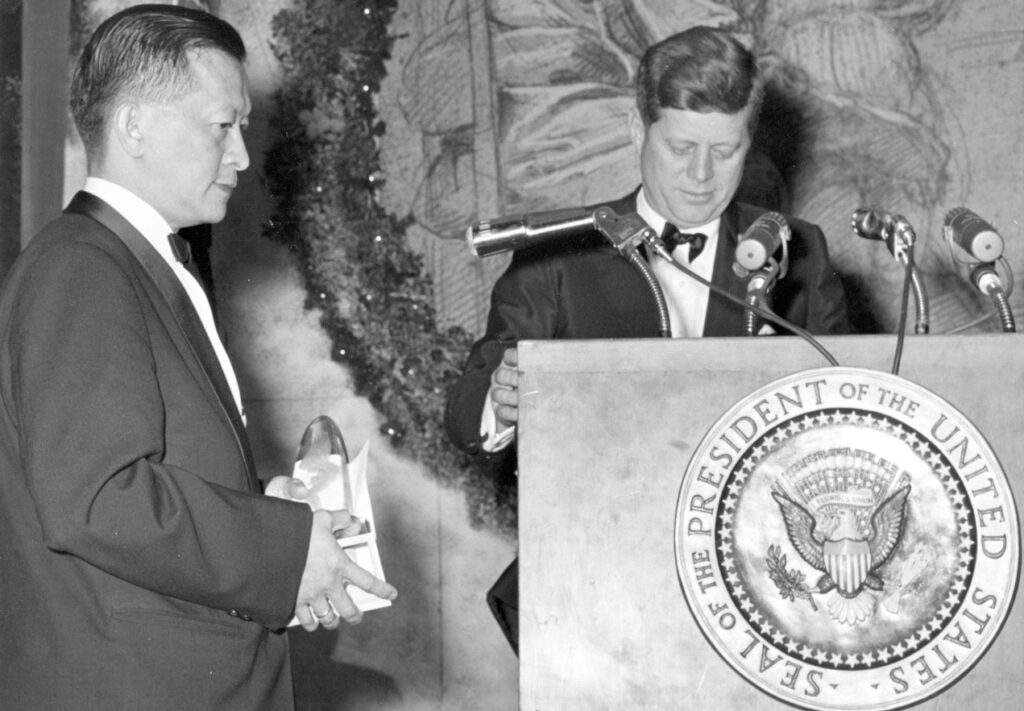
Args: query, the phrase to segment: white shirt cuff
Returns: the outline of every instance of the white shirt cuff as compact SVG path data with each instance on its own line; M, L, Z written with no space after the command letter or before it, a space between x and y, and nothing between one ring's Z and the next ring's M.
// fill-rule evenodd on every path
M513 441L516 429L514 425L506 427L499 431L496 417L494 412L493 403L488 390L482 413L480 433L482 440L481 447L486 452L495 452L505 449Z

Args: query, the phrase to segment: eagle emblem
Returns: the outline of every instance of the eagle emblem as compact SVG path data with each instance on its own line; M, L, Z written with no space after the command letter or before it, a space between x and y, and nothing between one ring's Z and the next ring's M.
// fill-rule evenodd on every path
M835 590L845 599L855 598L866 588L880 592L884 584L875 571L889 560L902 538L907 518L908 499L911 488L905 475L896 467L870 452L842 448L818 452L806 457L781 475L773 487L772 496L780 508L790 542L804 560L822 574L815 585L816 591L823 594Z

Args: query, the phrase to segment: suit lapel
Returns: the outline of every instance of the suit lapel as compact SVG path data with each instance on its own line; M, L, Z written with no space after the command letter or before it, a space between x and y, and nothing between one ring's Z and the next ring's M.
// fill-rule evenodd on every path
M734 296L742 300L746 295L746 280L739 277L733 271L734 256L739 234L738 213L735 207L735 203L731 203L722 216L719 231L719 236L712 276L712 282ZM703 336L707 337L742 336L744 328L744 309L724 298L712 292L709 299Z
M142 267L169 308L171 322L168 329L183 336L179 345L183 357L213 404L220 409L231 425L244 460L250 485L258 491L254 462L242 421L228 383L201 321L180 281L152 245L119 213L103 201L89 193L78 191L65 211L85 215L99 222L123 242Z

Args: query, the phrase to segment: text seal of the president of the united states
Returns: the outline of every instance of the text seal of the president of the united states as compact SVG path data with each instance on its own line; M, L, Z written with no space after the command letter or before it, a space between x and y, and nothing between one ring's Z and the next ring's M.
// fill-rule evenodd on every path
M682 482L676 516L676 561L684 595L700 628L716 651L739 673L762 690L788 703L811 709L898 709L943 691L963 677L992 644L1010 610L1020 566L1019 524L1013 497L999 461L976 427L942 398L905 379L878 371L839 367L805 371L777 380L738 402L708 431L689 463Z

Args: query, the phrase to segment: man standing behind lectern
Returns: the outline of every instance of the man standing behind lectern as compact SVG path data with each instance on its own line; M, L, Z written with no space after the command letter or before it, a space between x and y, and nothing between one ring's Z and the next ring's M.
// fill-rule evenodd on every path
M643 56L637 73L636 106L629 119L630 138L638 151L642 184L633 194L605 204L620 215L635 212L660 234L670 230L697 236L673 249L673 257L715 285L742 299L747 283L732 270L737 239L764 210L734 201L765 93L755 57L727 32L696 26L653 45ZM444 425L453 441L468 452L492 458L497 468L514 466L514 443L518 409L516 341L527 339L643 338L659 336L657 303L639 273L599 233L593 233L516 251L508 270L495 283L485 336L473 345L463 373L449 394ZM845 334L849 328L842 285L829 262L824 236L818 226L787 216L792 232L789 271L772 292L773 310L792 323L815 334ZM666 299L674 337L741 336L744 332L744 309L655 257L650 263ZM515 561L488 592L488 603L513 647L518 652L518 573Z
M307 630L359 621L361 614L344 590L348 582L389 599L395 590L351 562L337 545L332 531L350 522L347 512L312 511L304 504L262 495L247 442L236 379L213 325L209 303L189 269L187 249L172 245L171 233L184 226L221 221L239 174L250 162L242 136L250 112L242 40L231 26L207 13L166 5L139 5L112 17L99 27L83 52L71 86L71 105L88 155L89 179L64 212L31 241L6 279L0 303L0 706L14 710L276 710L293 708L287 637L281 632L294 614Z

